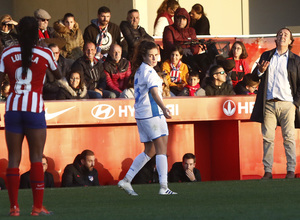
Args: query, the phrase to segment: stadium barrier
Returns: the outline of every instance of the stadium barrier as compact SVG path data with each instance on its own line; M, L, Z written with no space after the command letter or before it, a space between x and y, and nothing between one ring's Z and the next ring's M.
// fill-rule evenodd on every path
M170 133L168 147L168 154L169 170L174 162L181 161L183 154L188 152L195 153L197 160L196 167L200 170L203 181L218 180L233 180L256 179L263 175L262 154L262 139L259 123L250 122L249 118L255 101L255 96L224 96L222 97L186 97L166 98L165 102L172 114L172 119L168 120ZM70 101L45 101L45 106L47 122L47 139L44 153L49 158L49 166L48 171L54 175L56 185L60 184L62 174L65 166L73 161L76 155L85 149L93 150L97 158L95 167L98 171L101 185L116 184L119 179L123 178L134 158L143 150L143 146L140 142L134 116L134 99L104 99L100 100ZM280 128L278 128L275 144L274 177L283 178L286 171L286 163ZM7 166L7 151L5 142L4 119L4 103L0 103L0 110L1 119L0 124L0 176L5 178L5 170ZM22 159L20 169L21 174L30 169L27 142L24 142ZM298 146L300 134L297 130L296 141ZM299 162L299 150L297 150L297 162Z
M173 114L173 119L168 120L170 133L168 151L169 170L174 162L181 161L183 154L188 152L195 153L197 158L196 168L199 168L204 181L217 180L233 180L256 179L263 175L262 154L262 138L260 130L260 124L249 121L254 102L256 96L233 96L229 97L181 97L164 99ZM105 99L101 100L69 101L46 101L45 106L48 126L45 153L49 161L48 171L54 175L56 185L60 185L61 177L65 166L73 161L76 155L86 148L94 151L96 155L96 168L99 172L100 183L103 185L108 184L114 184L125 175L133 159L143 150L143 146L140 142L134 118L134 100L128 99L118 99L112 100ZM197 36L200 39L216 41L216 48L225 56L234 41L239 40L244 42L249 55L247 60L251 69L263 52L275 47L275 34L269 35L229 36ZM286 171L286 161L282 141L280 126L276 132L274 164L274 178L284 178ZM0 103L0 177L5 178L7 163L7 153L4 128L4 103ZM24 142L22 159L20 169L21 174L30 169L28 154L28 144ZM300 34L294 34L294 45L292 51L300 56ZM162 38L155 38L156 42L162 46ZM296 136L297 147L299 142L299 132L297 129ZM297 163L299 154L299 149L297 149ZM296 173L300 172L297 165Z

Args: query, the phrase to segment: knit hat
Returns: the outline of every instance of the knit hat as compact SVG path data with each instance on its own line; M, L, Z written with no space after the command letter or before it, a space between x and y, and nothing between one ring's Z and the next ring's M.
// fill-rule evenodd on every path
M43 9L38 9L34 12L34 16L38 19L49 19L47 20L51 19L51 17L49 13Z

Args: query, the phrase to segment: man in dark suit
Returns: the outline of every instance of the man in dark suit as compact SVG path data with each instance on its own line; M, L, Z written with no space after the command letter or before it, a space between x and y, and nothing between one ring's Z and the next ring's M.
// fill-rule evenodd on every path
M265 173L262 179L272 179L272 171L275 131L277 125L281 125L284 142L283 142L285 149L287 161L287 173L286 178L295 178L296 157L295 138L295 127L300 128L300 117L299 113L300 97L300 58L290 51L293 41L293 37L291 31L286 28L282 28L277 33L275 42L277 47L271 51L267 51L263 53L257 66L252 73L254 77L260 78L261 80L254 108L250 120L262 123L263 146L264 150L263 161Z

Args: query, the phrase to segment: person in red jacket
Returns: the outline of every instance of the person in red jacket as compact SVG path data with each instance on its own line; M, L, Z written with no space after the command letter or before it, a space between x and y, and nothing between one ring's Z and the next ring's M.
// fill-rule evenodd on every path
M164 0L160 6L157 11L157 16L154 25L154 36L158 36L161 37L163 33L165 27L174 23L173 20L174 13L179 6L180 8L180 6L177 0Z
M130 62L126 59L122 57L122 47L117 44L113 44L109 50L109 54L103 65L104 65L104 71L106 75L106 79L107 89L112 92L115 93L117 98L119 97L123 90L127 88L128 81L131 74L131 66Z
M246 49L242 41L236 41L233 45L229 53L229 58L227 59L231 59L235 61L235 66L232 70L230 77L231 77L233 87L235 87L236 86L238 82L242 81L244 76L249 73L251 72L247 61L246 60L246 59L248 56Z
M197 41L195 29L190 27L190 17L186 9L182 8L178 8L175 12L174 20L174 24L167 26L164 31L163 36L163 41L164 53L165 57L169 57L172 48L176 45L180 45L183 49L183 56L182 61L187 64L195 71L200 73L200 80L205 76L205 72L209 69L210 64L207 54L203 53L204 49Z

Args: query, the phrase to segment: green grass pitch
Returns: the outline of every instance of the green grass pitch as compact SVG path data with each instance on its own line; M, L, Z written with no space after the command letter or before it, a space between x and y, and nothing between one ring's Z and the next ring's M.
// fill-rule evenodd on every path
M282 179L278 180L217 181L194 183L177 183L169 184L170 189L179 193L178 195L166 196L158 196L159 184L133 185L133 187L140 196L135 197L127 195L124 191L115 186L86 187L80 188L57 188L45 190L44 204L48 210L54 211L54 215L50 216L34 217L30 216L32 201L32 197L31 190L19 190L19 203L21 211L21 217L8 217L9 203L7 191L5 190L0 191L0 219L55 219L69 220L120 219L160 219L164 220L169 219L256 219L300 219L300 179L295 179L289 180Z

